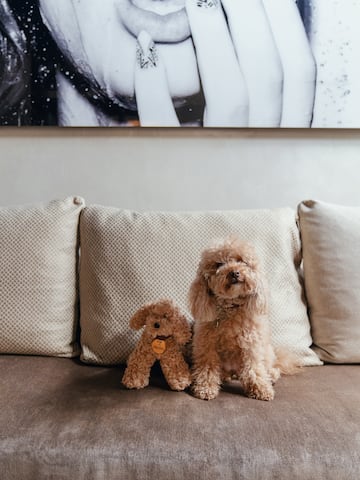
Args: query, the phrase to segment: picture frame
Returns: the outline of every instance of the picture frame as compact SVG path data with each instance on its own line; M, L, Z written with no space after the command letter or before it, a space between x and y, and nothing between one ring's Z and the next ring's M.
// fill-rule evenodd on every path
M360 32L357 25L360 15L360 0L344 1L334 0L162 0L29 0L0 0L0 126L164 127L243 128L360 128Z

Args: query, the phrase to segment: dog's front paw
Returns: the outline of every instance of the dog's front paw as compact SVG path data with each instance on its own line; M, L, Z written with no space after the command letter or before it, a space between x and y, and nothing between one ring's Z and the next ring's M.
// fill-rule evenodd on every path
M269 373L271 381L273 384L279 379L281 375L280 374L280 369L278 368L271 368Z
M197 398L204 400L211 400L217 397L219 392L219 387L218 385L214 386L205 386L197 384L196 384L192 386L192 389L193 395Z
M260 385L258 384L254 384L249 387L249 388L247 392L247 396L254 399L265 401L270 401L274 399L275 393L273 388L271 385L265 384Z

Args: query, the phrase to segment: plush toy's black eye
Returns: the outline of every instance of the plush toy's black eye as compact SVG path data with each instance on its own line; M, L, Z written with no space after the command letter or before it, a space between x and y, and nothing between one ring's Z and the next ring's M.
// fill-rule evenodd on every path
M154 326L155 329L159 329L160 327L160 323L156 322L155 321Z

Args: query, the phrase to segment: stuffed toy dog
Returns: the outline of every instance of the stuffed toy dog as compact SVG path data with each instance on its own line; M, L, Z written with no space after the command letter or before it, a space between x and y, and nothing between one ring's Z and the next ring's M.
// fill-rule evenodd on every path
M168 300L160 300L159 302L148 304L138 310L130 320L130 327L137 330L145 327L141 337L136 347L129 357L124 375L121 382L128 388L138 389L146 387L149 383L150 370L154 363L158 360L168 385L172 390L181 391L190 385L191 379L189 368L181 351L181 347L188 343L191 337L191 329L186 319L172 302Z

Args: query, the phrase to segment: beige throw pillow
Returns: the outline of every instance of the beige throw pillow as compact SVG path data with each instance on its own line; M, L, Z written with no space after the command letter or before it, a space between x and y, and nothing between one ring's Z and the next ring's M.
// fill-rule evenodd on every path
M187 300L190 285L195 275L202 250L215 239L221 239L231 234L236 234L255 245L266 272L270 289L270 315L274 344L288 347L299 356L301 363L305 365L321 364L319 359L311 349L310 327L298 273L300 261L300 244L295 212L291 209L230 211L224 212L187 212L182 213L162 212L142 213L101 206L90 206L83 210L80 223L81 251L80 281L82 361L96 364L115 364L125 362L140 335L129 328L130 317L144 304L166 297L176 302L189 319Z
M70 357L80 353L76 341L77 319L77 273L78 227L79 215L84 204L82 198L72 197L61 201L53 201L46 205L37 205L0 208L0 353L45 355Z
M323 361L335 363L360 363L360 207L348 207L335 205L314 201L304 201L298 207L303 250L305 290L308 302L314 345L314 349Z

